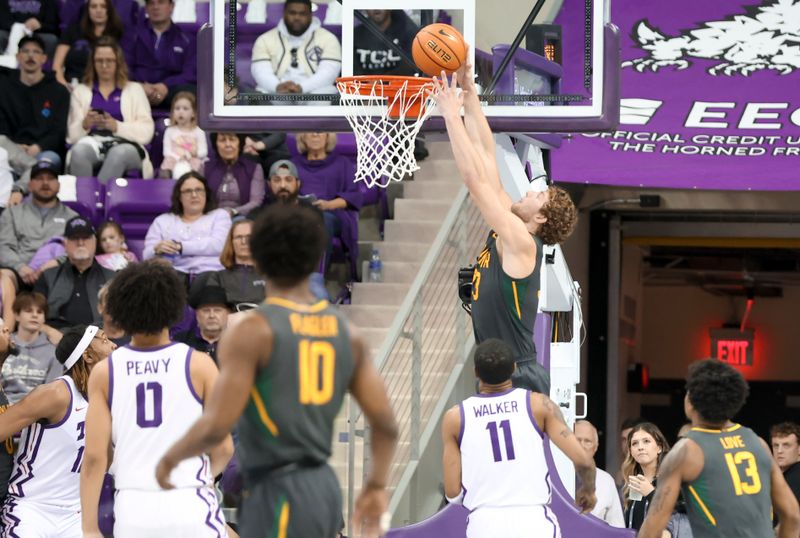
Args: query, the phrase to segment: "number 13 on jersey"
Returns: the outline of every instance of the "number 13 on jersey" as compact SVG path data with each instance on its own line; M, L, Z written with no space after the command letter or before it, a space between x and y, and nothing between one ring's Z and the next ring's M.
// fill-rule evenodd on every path
M331 342L303 339L299 343L299 351L298 355L299 363L299 400L302 405L324 405L330 401L334 392L335 370L335 350Z

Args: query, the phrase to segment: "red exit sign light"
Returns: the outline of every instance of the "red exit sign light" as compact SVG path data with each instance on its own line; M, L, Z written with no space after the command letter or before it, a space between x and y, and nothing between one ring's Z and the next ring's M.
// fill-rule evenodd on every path
M733 328L710 329L711 345L711 357L722 361L734 366L753 366L753 354L754 332L752 329L747 329L743 332Z

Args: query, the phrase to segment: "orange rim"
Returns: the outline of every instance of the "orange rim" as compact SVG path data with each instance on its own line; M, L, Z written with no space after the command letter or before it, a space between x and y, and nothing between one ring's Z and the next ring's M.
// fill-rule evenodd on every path
M353 95L370 96L377 84L381 84L381 94L391 102L388 112L390 118L398 119L403 116L414 118L425 112L426 95L424 95L424 88L433 86L433 78L425 77L386 75L361 75L363 76L340 77L336 79L337 83L344 86L347 94ZM405 87L408 92L405 97L406 106L405 115L402 111L403 103L395 99L396 94Z

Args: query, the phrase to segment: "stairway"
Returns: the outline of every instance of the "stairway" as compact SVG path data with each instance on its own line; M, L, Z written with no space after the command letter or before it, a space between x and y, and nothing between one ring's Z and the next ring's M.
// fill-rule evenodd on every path
M368 273L368 259L372 249L378 247L383 267L383 283L357 282L353 286L350 304L339 307L358 328L367 341L370 355L374 359L394 320L396 312L405 298L453 202L454 196L462 186L448 141L427 143L430 154L412 180L404 180L401 185L402 195L394 200L394 219L385 221L383 240L360 241L364 279ZM340 480L346 511L347 507L348 414L349 400L346 400L334 427L333 453L330 462ZM361 489L363 454L363 438L360 434L364 427L363 418L356 424L355 463L354 474L356 494ZM395 407L405 405L404 398L394 397L392 402ZM391 372L389 376L409 375L410 367L403 372ZM408 424L399 424L401 429L409 428ZM398 452L406 447L400 446Z

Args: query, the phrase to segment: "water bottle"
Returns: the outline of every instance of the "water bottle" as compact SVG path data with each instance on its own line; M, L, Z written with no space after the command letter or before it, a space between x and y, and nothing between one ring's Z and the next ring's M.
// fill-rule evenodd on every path
M368 277L369 282L383 282L382 263L380 257L379 251L377 248L373 248L370 260L369 262Z

